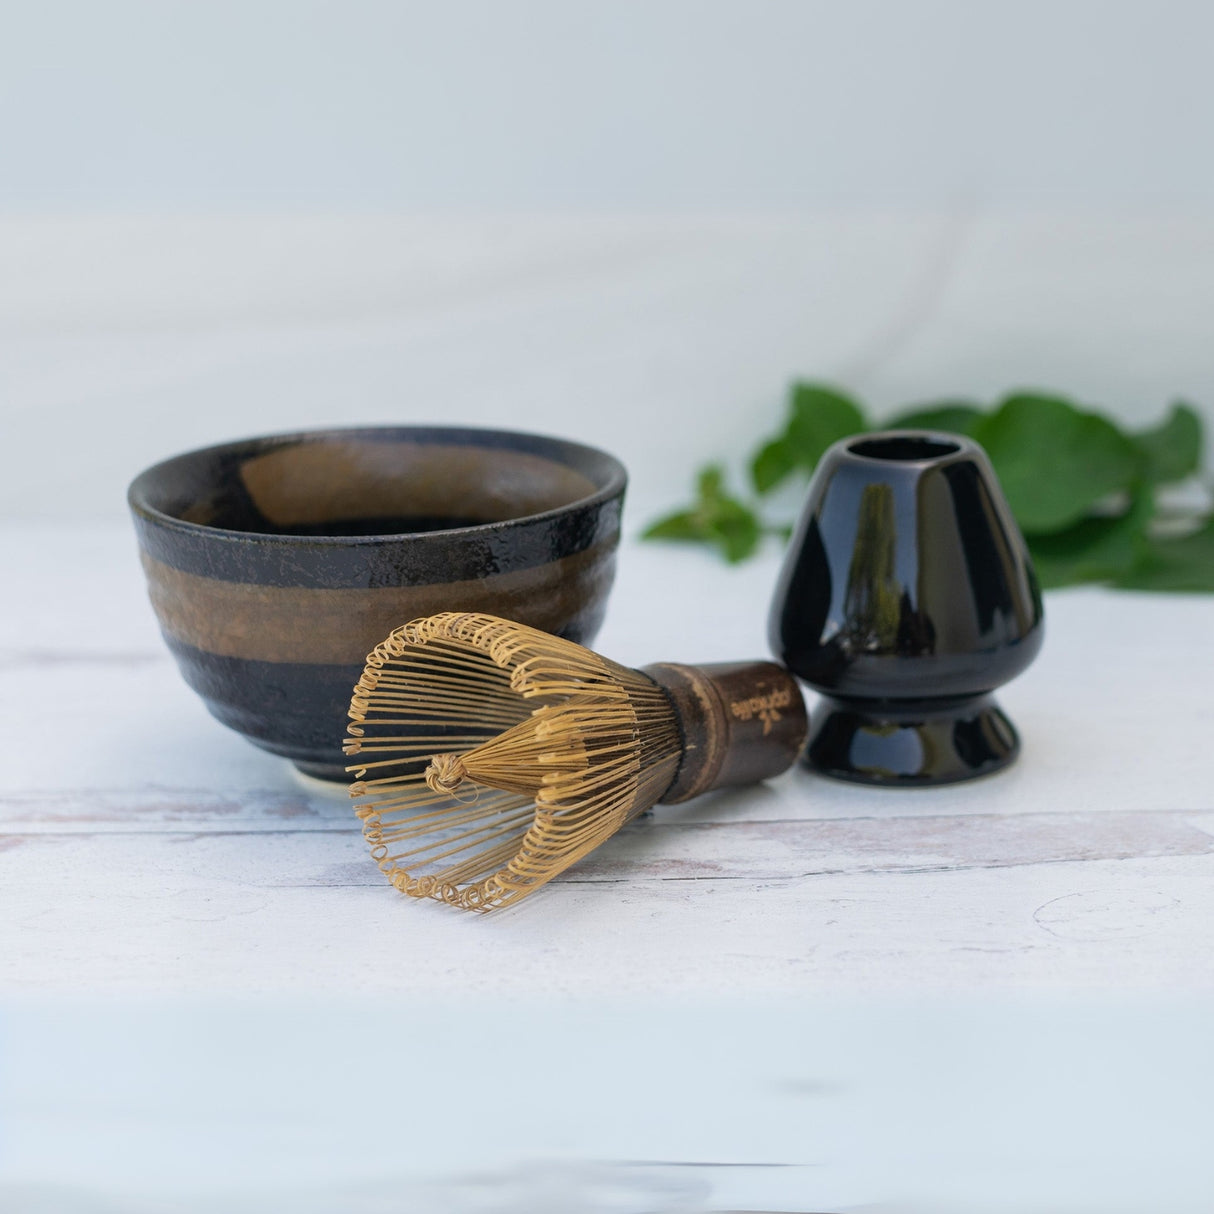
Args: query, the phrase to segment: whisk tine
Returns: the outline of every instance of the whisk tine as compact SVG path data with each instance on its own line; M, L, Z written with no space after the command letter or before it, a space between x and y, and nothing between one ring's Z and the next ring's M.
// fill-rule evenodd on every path
M655 784L669 785L680 757L679 729L668 697L651 679L560 638L486 615L449 613L414 620L398 629L372 652L351 701L351 728L345 744L366 835L381 869L401 891L480 911L504 905L539 887L654 802L637 796ZM405 844L400 854L389 854L393 841ZM640 781L642 767L657 774Z
M767 662L704 668L663 665L638 672L573 643L497 617L474 613L443 613L411 621L395 631L370 654L351 701L344 750L355 778L351 790L373 858L397 889L411 896L434 898L460 908L483 911L515 902L554 878L658 800L681 800L722 784L750 782L786 769L806 733L803 702L790 675Z

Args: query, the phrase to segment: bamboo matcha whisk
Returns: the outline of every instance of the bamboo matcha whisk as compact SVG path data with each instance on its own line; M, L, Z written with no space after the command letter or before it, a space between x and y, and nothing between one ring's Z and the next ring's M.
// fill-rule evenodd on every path
M664 664L633 671L572 642L503 619L473 613L445 613L417 619L396 630L371 654L352 699L345 754L355 759L351 792L375 861L398 889L413 896L435 898L465 909L486 910L516 901L560 873L656 802L679 802L723 785L754 782L784 771L794 760L808 729L804 706L794 678L768 661L698 667Z

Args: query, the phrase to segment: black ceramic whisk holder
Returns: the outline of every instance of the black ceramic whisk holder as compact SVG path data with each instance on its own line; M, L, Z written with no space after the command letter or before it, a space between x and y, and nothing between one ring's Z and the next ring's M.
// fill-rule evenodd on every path
M779 581L769 619L773 652L793 673L822 695L806 750L806 762L826 775L878 785L932 785L967 779L999 770L1019 752L1018 734L991 694L1026 668L1040 649L1043 627L1041 596L1026 546L983 450L971 440L934 431L889 431L840 441L825 454L815 473Z

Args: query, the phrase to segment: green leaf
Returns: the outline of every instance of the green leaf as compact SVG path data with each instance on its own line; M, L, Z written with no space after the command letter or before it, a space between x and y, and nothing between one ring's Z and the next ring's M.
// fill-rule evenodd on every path
M697 477L697 490L702 501L712 501L721 495L724 482L724 470L721 465L713 464L702 468Z
M963 403L946 403L941 405L920 407L896 416L888 422L887 429L915 429L934 430L971 436L983 417L982 411L975 406Z
M1178 539L1153 539L1147 544L1137 565L1115 583L1123 588L1159 591L1214 592L1214 518L1209 518L1199 530L1188 536Z
M1178 402L1159 426L1129 437L1099 413L1082 410L1064 398L1024 392L1010 395L990 414L966 402L942 402L905 411L888 422L890 427L940 430L972 436L988 450L1011 506L1029 541L1040 581L1047 587L1094 581L1144 589L1214 591L1214 519L1201 516L1199 530L1180 539L1159 539L1151 534L1155 485L1170 484L1201 470L1202 422L1192 407ZM836 388L800 382L792 387L785 430L761 444L751 459L750 476L757 494L767 494L796 471L811 471L830 444L867 429L859 404ZM765 535L788 535L789 529L764 519L759 511L730 495L724 466L714 463L698 472L695 502L651 523L642 537L713 545L732 563L753 554ZM1119 503L1129 503L1114 515L1108 510Z
M645 529L641 538L706 543L717 547L731 564L740 561L754 553L762 534L762 524L753 510L726 492L724 470L718 465L708 465L697 476L697 500L690 509L681 510L662 517Z
M790 415L784 438L797 465L811 471L826 450L837 440L862 432L867 428L863 414L856 402L836 390L817 384L797 383L792 386L790 397Z
M796 455L786 438L780 437L767 442L753 457L751 465L751 479L756 492L762 495L771 491L786 479L797 467Z
M760 523L753 511L733 499L723 498L710 523L710 535L730 563L737 563L752 555L758 544L761 533Z
M1117 492L1129 490L1140 474L1142 459L1134 443L1100 414L1081 411L1064 399L1030 394L1010 395L993 414L983 418L972 436L987 450L1017 520L1026 532L1053 532L1081 521L1096 503Z
M1139 560L1146 543L1146 530L1155 509L1150 493L1140 492L1132 500L1129 510L1115 517L1089 517L1061 531L1029 537L1030 549L1039 580L1044 589L1080 583L1115 580L1128 574Z
M642 539L665 539L687 541L703 540L707 538L704 526L694 511L678 511L654 521L642 533Z
M1183 480L1197 471L1200 465L1202 449L1202 424L1199 416L1189 405L1178 403L1173 406L1168 417L1160 426L1133 436L1145 459L1144 477L1150 482L1164 484Z

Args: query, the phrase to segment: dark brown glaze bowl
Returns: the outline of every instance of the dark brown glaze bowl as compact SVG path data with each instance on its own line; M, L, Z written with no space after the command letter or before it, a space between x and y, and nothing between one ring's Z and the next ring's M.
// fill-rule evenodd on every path
M368 652L397 626L415 617L448 610L493 613L587 644L601 625L613 579L626 474L618 460L594 448L544 436L471 428L388 427L326 430L250 439L182 454L149 468L133 480L128 493L152 603L165 638L185 678L215 717L267 751L286 757L309 776L346 779L341 746L350 695Z

